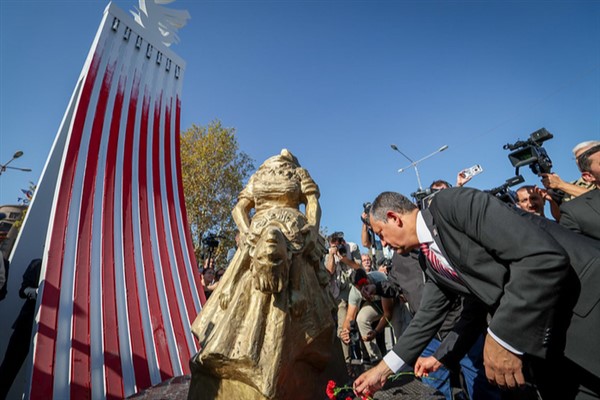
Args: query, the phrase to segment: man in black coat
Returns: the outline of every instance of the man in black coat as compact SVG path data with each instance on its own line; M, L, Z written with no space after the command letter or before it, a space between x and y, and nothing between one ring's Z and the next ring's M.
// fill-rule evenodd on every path
M560 208L561 213L560 224L573 231L577 232L600 241L600 189L596 189L587 192L568 202L563 203Z
M374 202L371 211L371 225L384 243L402 254L423 245L428 249L427 276L421 308L395 346L380 364L359 377L354 384L357 394L371 393L379 389L391 374L407 363L412 364L443 322L447 310L457 293L472 299L474 307L464 308L464 323L459 322L456 327L457 339L453 352L455 358L470 345L468 322L487 312L492 313L484 348L484 362L488 379L501 387L514 388L525 384L528 367L524 370L523 359L535 375L534 380L544 398L600 398L600 348L597 344L600 324L600 243L577 235L552 222L530 215L525 216L491 195L473 189L457 188L441 191L435 196L428 209L421 212L405 196L390 192L381 193ZM561 375L567 380L560 381L556 378ZM562 356L563 348L567 359Z
M9 340L5 354L0 367L0 399L5 399L29 352L32 330L35 314L36 303L42 260L40 259L34 259L30 263L23 275L22 283L19 292L19 296L25 300L20 312L12 327L14 331Z

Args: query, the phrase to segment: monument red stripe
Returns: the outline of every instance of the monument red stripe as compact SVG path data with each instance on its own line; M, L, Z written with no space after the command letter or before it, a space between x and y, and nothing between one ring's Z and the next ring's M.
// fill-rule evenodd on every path
M84 174L77 241L77 248L73 302L73 320L71 344L72 349L71 358L71 399L84 399L91 398L90 337L89 305L90 297L90 270L95 186L100 148L108 99L113 78L116 61L107 65L102 82L93 120Z
M139 153L140 157L139 162L139 192L140 214L140 225L142 241L142 250L147 291L153 329L155 347L162 381L173 376L173 370L168 351L168 343L166 337L163 321L162 312L158 298L158 294L157 283L155 277L150 239L149 214L147 192L147 160L148 122L150 97L146 90L143 101Z
M169 257L168 256L169 252L166 243L165 229L162 202L162 194L160 184L160 172L163 165L159 162L160 158L160 153L159 149L162 144L160 141L160 115L162 104L162 92L155 104L154 116L152 150L152 160L153 192L156 225L160 263L162 270L165 290L171 319L172 323L172 327L179 353L179 360L189 360L191 357L187 346L181 346L182 343L186 343L186 338L177 300Z
M165 114L165 137L164 141L165 153L165 174L167 182L166 186L169 216L170 222L170 229L173 240L173 244L176 260L176 264L183 293L183 297L187 311L188 321L184 321L190 326L196 316L196 312L184 261L181 247L181 243L175 210L176 205L174 199L173 187L177 182L171 179L173 171L171 165L172 159L171 154L173 146L171 144L171 125L172 123L171 106L173 99L171 98L167 103ZM187 363L183 363L184 374L190 373Z
M116 160L124 94L124 88L127 78L121 74L118 84L113 110L107 149L102 210L102 263L101 267L102 275L102 309L105 375L106 399L122 399L124 395L122 376L121 360L119 348L119 335L114 334L118 329L115 280L115 263L114 240L115 234L119 237L118 233L114 232L115 209L114 205Z
M152 386L149 370L144 338L145 333L141 320L141 316L136 272L137 268L134 255L136 245L133 236L132 207L132 179L133 143L136 113L139 93L140 77L136 71L134 77L127 118L127 123L124 146L122 207L123 211L123 260L125 271L130 329L133 362L136 385L139 390Z
M183 185L181 162L181 147L180 142L181 132L180 121L181 101L177 95L176 100L175 131L175 151L177 180L177 186L179 198L179 208L181 211L183 225L183 229L185 233L185 240L187 244L188 251L189 263L191 266L196 287L199 291L200 301L202 305L207 301L202 287L200 275L197 267L197 263L195 258L194 247L191 238L191 234L188 222ZM192 317L195 319L195 315Z
M68 141L66 153L63 164L62 175L59 182L57 201L53 209L54 217L47 259L47 267L44 279L44 287L40 308L30 394L30 399L47 399L49 394L53 393L54 363L56 348L57 320L60 297L61 279L64 257L64 250L73 183L82 135L93 88L102 54L96 52L92 58L79 99L79 103L75 112L73 125Z

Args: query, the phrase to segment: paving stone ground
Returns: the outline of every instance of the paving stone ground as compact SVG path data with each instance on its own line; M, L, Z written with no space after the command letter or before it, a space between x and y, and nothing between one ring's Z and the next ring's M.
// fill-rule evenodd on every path
M404 376L394 382L389 382L381 391L377 392L373 398L376 400L401 399L410 400L424 399L435 400L442 400L445 398L431 388L425 385L413 377L409 376ZM134 395L128 398L135 400L187 400L187 396L190 380L189 374L171 379ZM344 399L346 395L355 398L351 393L345 393L338 397ZM323 400L327 399L325 392L325 387L322 388Z

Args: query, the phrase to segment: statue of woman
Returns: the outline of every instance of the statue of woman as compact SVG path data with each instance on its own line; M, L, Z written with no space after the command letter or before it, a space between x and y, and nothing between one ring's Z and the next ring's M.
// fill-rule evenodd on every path
M270 158L261 165L240 195L232 214L240 233L240 245L225 274L193 324L192 330L200 342L201 349L192 361L192 366L203 374L217 379L222 387L232 381L243 383L245 391L251 390L253 398L279 399L294 398L311 398L312 391L308 389L329 359L333 332L332 301L324 287L328 278L319 274L320 261L326 249L318 232L320 220L319 188L290 152L284 149L279 155ZM300 211L299 204L304 204L305 214ZM231 387L241 386L237 383Z

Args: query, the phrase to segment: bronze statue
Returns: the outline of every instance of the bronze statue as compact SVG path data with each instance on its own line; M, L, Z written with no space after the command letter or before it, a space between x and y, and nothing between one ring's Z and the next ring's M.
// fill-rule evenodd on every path
M329 359L333 335L332 300L325 288L328 277L320 267L325 245L318 231L320 222L319 189L307 171L299 166L297 158L284 148L279 155L270 158L261 165L240 195L232 214L240 232L240 245L220 283L194 322L192 329L199 341L201 349L191 361L192 375L189 399L235 398L252 399L300 399L313 397L311 387ZM306 207L304 215L299 208L301 203ZM256 214L249 217L253 208Z

